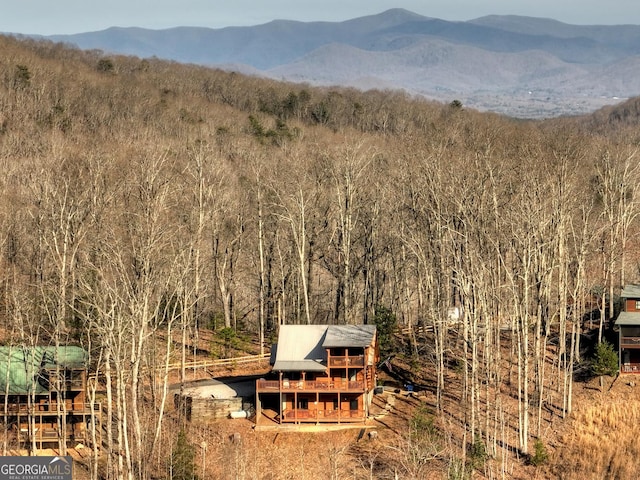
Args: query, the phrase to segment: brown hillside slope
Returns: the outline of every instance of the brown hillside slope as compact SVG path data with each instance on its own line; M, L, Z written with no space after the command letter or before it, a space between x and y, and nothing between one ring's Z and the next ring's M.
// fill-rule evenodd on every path
M311 88L188 65L73 50L60 45L0 37L0 326L5 344L78 344L88 349L105 405L102 444L87 447L105 479L165 476L182 425L195 447L208 436L221 449L206 446L212 460L242 454L245 478L337 478L330 459L340 458L340 478L419 478L425 476L528 478L554 471L554 465L529 466L538 444L547 448L553 463L573 423L596 398L582 381L597 336L616 341L609 317L615 317L620 284L637 281L640 173L633 130L597 135L558 123L517 121L471 110L459 102L442 105L415 99L402 92ZM168 384L186 382L191 372L166 366L213 356L262 352L275 340L281 323L349 324L378 323L382 350L393 359L395 382L416 384L425 395L396 398L397 415L380 420L380 450L348 438L320 437L321 460L312 467L302 461L311 456L313 438L297 435L283 445L274 437L255 437L254 448L230 450L224 427L184 424L173 408ZM17 448L9 427L0 433L3 448ZM276 474L261 468L275 457L285 459ZM249 455L265 455L254 465Z

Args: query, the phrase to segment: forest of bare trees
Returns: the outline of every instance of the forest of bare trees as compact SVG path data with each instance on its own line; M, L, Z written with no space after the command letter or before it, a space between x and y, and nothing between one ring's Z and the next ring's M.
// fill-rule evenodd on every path
M274 82L206 68L77 51L58 44L0 39L0 185L1 319L3 341L8 345L78 344L90 351L92 367L105 394L105 464L93 463L92 477L146 479L164 468L171 429L167 427L169 362L190 359L201 332L228 328L251 335L265 352L280 323L372 323L378 306L388 309L409 332L407 355L434 372L433 390L438 411L448 402L445 372L454 365L463 373L456 394L461 399L463 436L457 447L463 459L476 438L499 460L505 443L530 454L533 440L543 437L543 408L551 406L560 418L571 414L575 373L585 360L584 329L593 328L598 342L608 336L621 285L637 280L640 267L636 240L640 177L637 130L620 126L610 133L591 134L576 121L525 122L467 110L457 102L442 106L398 92L321 89ZM516 439L505 432L507 398L517 397Z

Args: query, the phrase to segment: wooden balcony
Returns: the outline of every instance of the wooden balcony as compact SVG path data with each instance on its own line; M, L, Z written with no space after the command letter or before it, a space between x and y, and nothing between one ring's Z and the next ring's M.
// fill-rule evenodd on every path
M640 348L640 337L621 337L621 338L620 342L622 347L633 348L633 347Z
M61 385L60 391L83 391L87 388L83 379L70 379L65 381L63 385Z
M323 378L325 379L307 380L268 380L260 379L256 381L256 392L291 392L295 391L318 392L344 391L351 392L365 392L365 382L361 381L350 381L343 379L337 379Z
M282 419L283 422L328 422L332 423L349 422L361 422L365 420L365 410L308 410L298 409L296 410L286 410L283 412Z
M630 363L626 364L621 365L621 373L627 373L640 374L640 364L636 363Z
M92 425L83 422L74 424L68 423L63 435L56 423L44 422L36 422L34 426L30 423L22 423L13 426L12 431L15 432L15 439L21 444L26 445L34 441L42 448L44 444L56 443L60 440L71 441L90 442L92 438Z
M63 392L78 391L84 391L86 388L86 372L83 370L74 370L70 372L68 371L51 369L46 371L50 388L50 390Z
M4 417L4 422L12 425L11 430L20 444L27 445L33 441L39 444L39 448L43 448L43 444L58 442L63 437L58 425L60 418L64 417L66 421L64 440L87 442L91 441L91 419L93 414L97 425L101 425L101 403L85 403L80 405L76 405L74 410L67 409L66 414L55 410L56 404L50 405L9 404L6 414L1 412L0 418Z
M17 432L17 439L21 442L29 442L33 440L40 444L56 442L62 437L57 426L37 424L35 428L31 428L26 424L22 424ZM64 437L65 440L86 440L90 439L90 433L84 423L76 426L68 425Z
M60 412L58 412L58 404L54 403L44 403L28 404L24 403L16 404L9 403L7 406L7 416L25 416L29 415L40 416L50 416L64 413L63 405L60 405ZM96 412L100 412L100 403L85 403L81 404L66 405L66 415L90 415L92 411ZM0 404L0 415L4 416L4 406Z
M364 358L363 354L358 356L337 356L329 358L329 367L365 367Z

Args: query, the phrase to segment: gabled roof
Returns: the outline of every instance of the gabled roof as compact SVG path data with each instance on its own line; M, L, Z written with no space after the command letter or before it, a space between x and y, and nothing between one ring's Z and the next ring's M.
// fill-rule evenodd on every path
M636 284L629 284L631 285L626 285L623 289L620 296L623 298L636 298L640 299L640 285Z
M280 328L275 359L273 369L277 371L325 371L327 363L326 348L349 347L365 347L372 344L375 338L376 329L375 325L282 325Z
M88 353L80 347L72 346L61 346L57 348L53 346L37 346L33 347L11 346L2 346L0 350L0 395L8 394L13 395L43 394L49 391L47 370L63 369L86 368L88 360Z

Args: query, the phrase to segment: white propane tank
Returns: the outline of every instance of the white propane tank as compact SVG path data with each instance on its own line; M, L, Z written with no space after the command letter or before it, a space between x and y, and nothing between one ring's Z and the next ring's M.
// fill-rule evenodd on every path
M235 419L248 418L248 412L245 410L242 410L238 411L230 412L230 414L229 415L231 419Z

